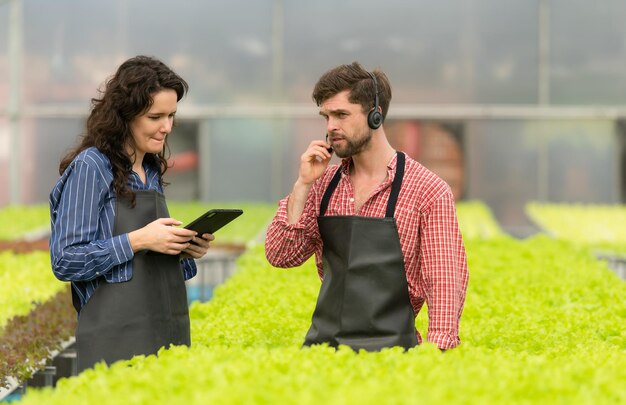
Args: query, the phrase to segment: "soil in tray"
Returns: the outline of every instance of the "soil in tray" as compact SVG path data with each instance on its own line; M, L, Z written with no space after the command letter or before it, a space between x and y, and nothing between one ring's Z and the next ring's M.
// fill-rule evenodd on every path
M42 239L33 241L0 241L0 251L11 250L17 253L27 253L35 251L49 251L49 241L46 237L46 239Z

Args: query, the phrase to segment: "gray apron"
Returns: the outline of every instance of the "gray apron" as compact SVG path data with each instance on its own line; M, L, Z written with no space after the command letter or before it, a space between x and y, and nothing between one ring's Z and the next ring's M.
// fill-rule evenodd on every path
M346 345L355 350L377 351L387 347L400 346L408 349L418 344L415 326L415 316L410 302L403 257L394 215L395 207L404 174L405 158L403 153L398 152L396 172L387 206L386 217L382 218L353 216L324 216L331 196L341 177L341 167L337 170L322 199L318 224L323 244L323 267L324 275L317 302L312 318L312 324L305 338L304 346L326 342L331 346Z
M171 345L190 345L190 328L187 295L179 257L150 251L140 251L135 254L132 262L133 274L130 281L119 283L108 283L102 278L95 292L82 309L79 314L76 338L79 372L102 360L109 364L122 359L129 359L136 355L156 354L161 347ZM129 203L117 200L115 222L113 236L136 230L159 218L169 216L164 196L153 189L136 191L136 206L132 209Z

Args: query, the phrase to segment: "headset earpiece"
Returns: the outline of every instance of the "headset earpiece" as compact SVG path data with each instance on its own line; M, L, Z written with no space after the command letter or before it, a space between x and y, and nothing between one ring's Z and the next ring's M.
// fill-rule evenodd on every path
M379 107L379 99L377 81L374 74L370 72L368 72L373 81L374 85L375 95L375 104L373 109L369 113L367 118L368 126L372 129L376 129L380 127L383 123L383 119L382 112L378 111Z

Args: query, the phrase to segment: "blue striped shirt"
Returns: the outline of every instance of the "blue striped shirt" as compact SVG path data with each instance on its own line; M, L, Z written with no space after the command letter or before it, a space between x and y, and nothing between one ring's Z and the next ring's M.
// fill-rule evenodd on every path
M127 233L113 237L116 197L111 185L113 178L112 168L109 159L94 146L81 152L71 163L54 186L50 194L51 233L50 244L51 261L53 273L59 280L71 282L73 289L79 298L81 307L88 301L103 278L110 283L124 282L131 279L133 253ZM163 189L159 183L157 169L144 164L146 175L145 185L136 173L131 172L128 185L135 190L155 190L163 194ZM186 281L196 275L197 269L193 259L182 260L183 275Z

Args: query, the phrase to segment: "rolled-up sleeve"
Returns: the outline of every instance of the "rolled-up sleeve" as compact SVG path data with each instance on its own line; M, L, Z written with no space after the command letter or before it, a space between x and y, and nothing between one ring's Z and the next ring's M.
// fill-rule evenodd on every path
M421 225L421 237L419 246L421 259L420 266L420 272L424 286L429 318L427 340L435 344L441 349L449 349L460 345L459 330L459 323L464 304L469 275L468 271L466 254L458 224L452 195L448 192L433 202L429 211L425 213Z
M315 192L312 190L307 198L303 212L301 216L297 222L293 224L288 223L287 209L288 197L280 200L277 212L269 226L266 234L265 245L265 252L267 260L275 267L286 268L299 266L305 262L316 250L321 245L321 241L317 224L317 212L315 206Z
M107 185L101 184L101 179L96 170L86 163L79 161L70 166L64 176L66 181L58 182L52 193L51 204L51 230L50 247L52 270L58 279L64 281L88 281L107 273L115 266L131 260L134 256L127 233L107 239L97 240L100 217L99 213L108 189Z

